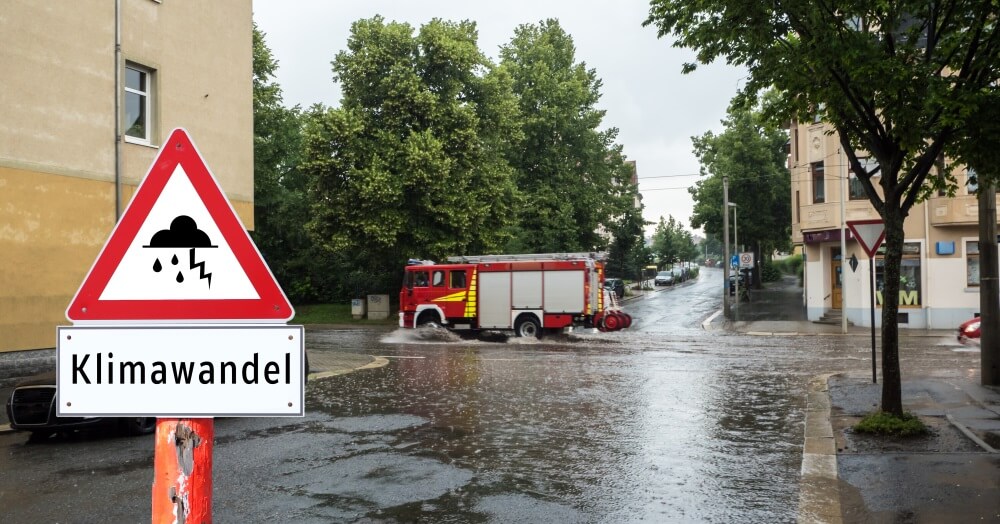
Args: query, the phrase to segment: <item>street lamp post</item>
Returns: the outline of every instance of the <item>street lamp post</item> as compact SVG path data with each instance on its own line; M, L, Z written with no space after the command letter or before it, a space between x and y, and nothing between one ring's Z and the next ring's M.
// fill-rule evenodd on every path
M729 234L728 211L729 204L728 199L728 177L723 177L723 237L722 241L723 247L723 265L724 287L723 299L724 317L728 320L730 316L729 280L731 261L730 263L729 241L728 232Z
M738 311L740 299L739 288L739 280L741 273L741 264L739 260L740 251L738 241L738 215L737 204L729 201L728 206L733 208L734 214L734 251L737 256L737 272L735 280L735 299L738 317Z

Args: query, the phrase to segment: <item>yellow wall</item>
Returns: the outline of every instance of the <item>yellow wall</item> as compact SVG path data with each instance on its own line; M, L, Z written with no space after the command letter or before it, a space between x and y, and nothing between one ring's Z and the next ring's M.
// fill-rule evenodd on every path
M0 352L54 347L55 325L66 324L65 310L115 224L115 98L123 95L115 90L114 1L84 0L57 3L7 0L0 11L0 69L3 73L0 92ZM160 144L174 127L185 127L247 228L253 225L252 0L190 3L170 1L122 0L122 62L131 61L153 69L153 131L150 145L122 143L122 210L158 152Z

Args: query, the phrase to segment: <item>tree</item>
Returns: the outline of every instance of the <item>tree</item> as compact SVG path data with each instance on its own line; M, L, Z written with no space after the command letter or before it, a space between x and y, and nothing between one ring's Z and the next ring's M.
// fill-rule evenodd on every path
M737 98L753 101L761 91L776 88L778 95L766 108L769 115L778 119L820 117L835 128L848 161L886 227L885 296L898 296L904 218L929 185L944 184L948 176L927 177L939 157L954 146L970 116L977 114L983 101L976 95L1000 80L998 32L1000 5L993 0L866 0L823 2L747 2L743 0L653 0L645 25L656 25L659 36L674 35L675 46L696 49L698 61L705 64L720 58L749 70L749 79ZM896 415L903 415L898 344L897 301L885 300L882 315L883 383L881 409ZM878 167L867 170L859 160L857 151L867 151L878 160ZM683 70L690 72L697 66L688 63ZM872 178L879 173L878 189Z
M277 279L293 302L316 300L328 295L323 286L313 282L314 275L323 274L312 270L315 258L310 253L312 244L300 225L309 220L305 180L298 168L300 145L300 113L298 107L290 108L283 107L281 88L273 79L278 65L265 41L265 36L255 25L253 29L253 106L254 128L254 222L253 239Z
M605 112L594 108L600 97L601 83L595 71L576 61L573 41L555 19L516 28L514 39L500 50L501 68L513 79L513 88L518 97L522 118L522 135L516 138L507 158L516 171L518 189L523 196L517 207L517 223L508 250L512 252L541 252L582 251L603 248L606 242L600 231L612 228L616 217L621 217L633 200L625 197L632 171L625 163L620 148L613 143L618 129L598 130Z
M699 252L693 241L691 233L683 228L681 224L672 215L666 220L661 217L654 231L652 242L652 249L654 256L658 257L661 268L678 262L694 260Z
M694 228L704 227L706 233L719 239L723 238L722 177L729 177L729 201L737 204L739 220L739 240L741 244L752 246L758 260L778 249L784 249L789 244L791 221L790 186L784 149L788 135L777 126L769 123L759 111L744 106L732 105L723 121L724 131L717 135L711 132L693 138L694 150L701 163L701 175L705 178L689 189L695 203L690 225ZM752 281L759 287L762 281L757 266Z
M506 144L520 136L516 101L506 72L497 70L478 48L475 23L434 20L421 27L417 35L407 23L388 23L380 16L354 22L346 51L339 52L333 62L334 78L342 84L343 99L338 109L317 107L309 112L302 169L308 174L314 202L308 228L326 252L349 258L357 270L378 275L397 275L408 257L430 258L499 251L508 239L516 192ZM393 278L385 276L385 287L395 283Z
M607 275L619 275L626 278L641 279L641 268L646 265L649 255L645 248L643 234L646 223L642 216L641 208L633 206L627 206L621 216L615 220L609 230L611 234L611 240L609 248L609 257L606 267Z

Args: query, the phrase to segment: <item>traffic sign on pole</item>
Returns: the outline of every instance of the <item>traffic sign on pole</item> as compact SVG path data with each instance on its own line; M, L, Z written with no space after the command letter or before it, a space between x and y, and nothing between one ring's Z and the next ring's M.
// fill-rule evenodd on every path
M291 306L193 142L183 129L175 129L169 136L66 311L67 318L74 322L285 322L295 315Z
M847 221L847 225L866 253L872 259L884 240L885 234L885 227L882 220L874 219L876 220L869 220Z

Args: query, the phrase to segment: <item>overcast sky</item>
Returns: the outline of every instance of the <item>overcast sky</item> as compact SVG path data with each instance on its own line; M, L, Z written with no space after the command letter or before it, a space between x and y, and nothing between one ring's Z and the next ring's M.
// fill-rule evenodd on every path
M648 0L512 0L481 2L470 0L254 0L254 18L278 64L277 81L282 88L286 105L307 107L317 102L338 107L340 98L339 86L332 81L331 62L337 52L345 48L352 22L380 14L388 21L407 22L416 29L433 18L475 21L479 30L479 48L496 62L499 47L509 42L517 26L555 17L576 44L576 60L594 69L603 83L600 108L607 111L602 128L616 127L627 158L636 161L646 220L654 222L671 214L689 228L693 202L685 188L696 182L698 173L699 163L692 151L691 136L722 129L721 122L729 101L742 84L745 71L722 64L702 66L692 74L680 74L682 63L694 61L690 50L673 48L670 38L657 39L655 28L641 26L648 14Z

